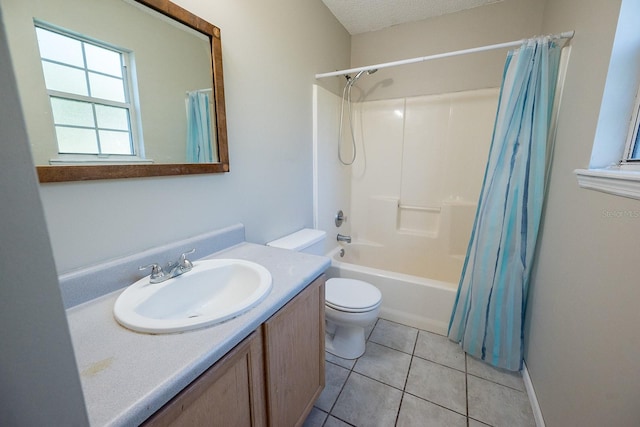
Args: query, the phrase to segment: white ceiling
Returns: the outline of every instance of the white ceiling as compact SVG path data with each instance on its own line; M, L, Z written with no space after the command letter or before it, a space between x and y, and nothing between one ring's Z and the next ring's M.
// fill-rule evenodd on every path
M325 4L347 30L352 35L378 30L402 23L416 21L502 1L504 0L322 0Z

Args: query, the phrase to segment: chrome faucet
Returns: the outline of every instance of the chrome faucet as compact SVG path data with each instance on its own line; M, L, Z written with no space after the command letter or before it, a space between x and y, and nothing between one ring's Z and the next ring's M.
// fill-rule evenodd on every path
M344 235L340 234L338 234L337 237L337 241L342 242L351 243L351 236Z
M191 250L181 254L180 258L174 262L169 262L165 268L166 272L158 263L153 263L149 265L139 267L139 270L144 270L151 267L150 282L153 284L160 283L167 280L181 275L189 271L193 268L192 262L187 259L185 255L191 254L195 252L195 248Z

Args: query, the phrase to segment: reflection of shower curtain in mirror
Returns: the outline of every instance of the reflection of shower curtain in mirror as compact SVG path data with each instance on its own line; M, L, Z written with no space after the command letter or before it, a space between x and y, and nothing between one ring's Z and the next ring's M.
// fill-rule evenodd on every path
M187 163L212 163L213 159L212 152L211 129L210 94L205 91L195 91L188 93L187 108L187 134L186 157Z
M460 343L466 352L495 366L516 371L522 368L524 318L527 300L527 291L544 197L548 137L561 48L548 37L526 41L519 50L510 52L507 59L490 153L471 238L449 328L449 339Z

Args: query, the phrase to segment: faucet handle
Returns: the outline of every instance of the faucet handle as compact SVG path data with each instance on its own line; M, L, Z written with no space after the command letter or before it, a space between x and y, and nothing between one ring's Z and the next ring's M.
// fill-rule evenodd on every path
M166 274L162 269L160 265L156 263L154 263L144 266L140 266L139 269L141 271L151 268L150 281L152 283L153 283L157 280L164 277Z
M188 255L193 253L197 250L194 248L189 251L182 253L179 260L179 264L181 268L185 269L189 269L193 268L193 265L191 261L186 258L186 255Z

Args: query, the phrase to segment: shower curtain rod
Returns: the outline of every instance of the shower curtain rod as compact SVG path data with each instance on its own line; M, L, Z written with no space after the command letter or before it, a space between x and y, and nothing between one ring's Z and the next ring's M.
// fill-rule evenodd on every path
M191 93L198 93L211 92L212 90L212 88L205 88L203 89L199 89L191 91L186 91L186 93L187 95Z
M328 77L344 75L374 69L378 69L414 63L455 56L504 48L519 46L528 39L521 39L521 40L467 49L432 55L378 64L362 67L348 69L332 72L318 74L314 75L316 79ZM565 39L569 39L573 37L575 32L573 30L554 35L550 37Z

